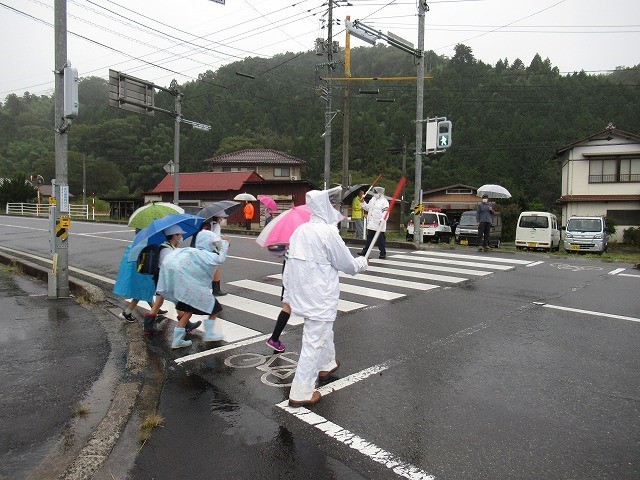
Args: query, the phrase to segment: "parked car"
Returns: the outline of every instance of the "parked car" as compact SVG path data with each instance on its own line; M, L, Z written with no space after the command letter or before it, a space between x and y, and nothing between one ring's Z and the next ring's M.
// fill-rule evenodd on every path
M520 213L517 225L515 242L516 248L520 250L525 249L559 250L560 244L560 233L557 218L554 214L548 212L530 211Z
M562 227L565 231L564 248L567 252L593 252L602 253L606 251L607 246L606 222L604 216L571 216L568 221L566 227Z
M425 211L421 213L421 222L422 238L423 244L432 241L436 243L442 243L440 242L450 243L453 234L451 229L451 225L445 213L433 211ZM412 241L414 233L414 223L412 218L407 225L406 237L407 241Z
M479 245L478 229L475 210L470 210L462 213L459 223L455 232L455 242L463 245ZM502 230L502 221L500 212L495 212L492 216L492 224L489 239L489 245L496 248L500 246Z

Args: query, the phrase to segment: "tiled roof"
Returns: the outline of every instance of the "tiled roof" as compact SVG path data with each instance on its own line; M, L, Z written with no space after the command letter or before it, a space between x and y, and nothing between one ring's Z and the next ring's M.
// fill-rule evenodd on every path
M631 141L640 142L640 137L638 135L620 130L612 126L610 126L601 131L595 133L584 138L561 147L556 150L554 158L560 157L568 150L578 145L588 141L599 140L611 140L616 136L624 138Z
M240 172L206 172L184 173L179 173L179 188L181 192L218 191L234 191L241 190L245 182L260 182L265 180L261 176L252 171L244 171ZM150 193L169 193L174 191L174 181L173 176L167 175Z
M640 201L640 195L565 195L559 198L559 203L576 202L595 202L618 201Z
M204 162L220 164L249 164L253 165L258 164L295 165L306 164L304 160L270 149L246 149L235 152L232 152L221 156L205 159Z

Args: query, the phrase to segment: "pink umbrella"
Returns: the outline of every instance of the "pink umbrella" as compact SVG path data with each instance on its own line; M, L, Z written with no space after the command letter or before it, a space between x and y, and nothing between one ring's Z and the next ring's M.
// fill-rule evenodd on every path
M288 244L291 236L296 228L300 225L309 221L311 213L307 205L300 205L285 211L273 219L262 231L255 241L262 247L277 244Z
M258 200L259 198L260 202L264 204L266 208L270 210L275 212L278 208L276 203L271 197L264 195L258 195Z

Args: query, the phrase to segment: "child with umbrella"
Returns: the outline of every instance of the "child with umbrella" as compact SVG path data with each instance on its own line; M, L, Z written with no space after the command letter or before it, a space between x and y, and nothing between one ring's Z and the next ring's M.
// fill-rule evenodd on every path
M184 313L180 318L178 324L174 329L172 344L173 349L191 346L192 342L184 339L186 332L185 328L193 314L210 315L204 323L205 328L204 341L214 341L223 340L222 336L215 333L217 315L222 309L219 303L211 293L210 286L216 268L223 263L226 258L229 245L229 241L210 231L204 230L197 234L195 249L190 247L174 250L167 255L163 262L157 287L158 293L176 304L176 309Z

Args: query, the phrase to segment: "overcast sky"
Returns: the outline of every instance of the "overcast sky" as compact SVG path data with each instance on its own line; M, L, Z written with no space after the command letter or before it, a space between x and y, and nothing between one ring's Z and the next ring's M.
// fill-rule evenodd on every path
M108 77L109 67L166 87L174 77L181 83L193 80L201 73L249 56L269 57L279 53L312 50L316 38L326 37L327 0L227 0L225 5L209 0L67 0L68 28L68 58L82 76ZM565 73L583 70L592 73L604 73L620 66L630 67L640 63L640 0L436 0L428 2L430 10L426 15L425 47L441 55L451 56L457 42L470 46L476 58L493 65L502 57L512 61L519 57L527 66L537 52ZM11 93L51 94L53 90L54 46L54 0L0 0L0 57L3 67L0 83L0 99ZM334 11L334 19L342 21L333 28L334 38L344 47L344 19L347 15L383 32L391 32L417 44L417 3L413 0L350 0L351 6L340 0ZM367 45L352 36L351 47Z

